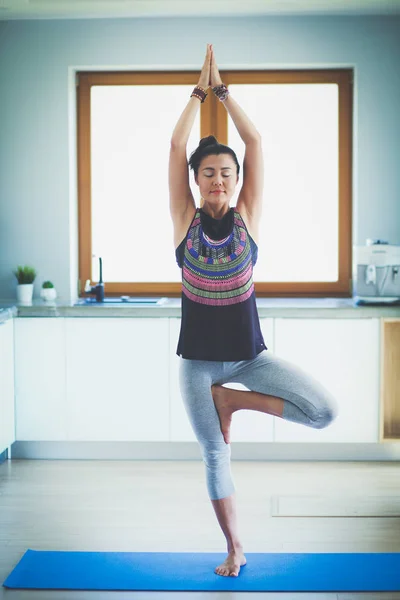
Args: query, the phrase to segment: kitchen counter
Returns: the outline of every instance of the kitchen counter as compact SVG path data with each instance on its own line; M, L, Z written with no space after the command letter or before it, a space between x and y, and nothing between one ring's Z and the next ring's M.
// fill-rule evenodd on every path
M50 302L46 302L39 298L33 300L31 305L23 305L4 300L0 302L0 322L17 317L70 317L74 318L91 317L131 317L135 318L144 317L170 317L181 318L181 298L167 298L162 305L134 305L123 302L119 305L91 304L75 306L74 303L63 302L61 298ZM313 318L400 318L400 303L389 305L355 305L353 298L257 298L257 307L260 318L270 317Z

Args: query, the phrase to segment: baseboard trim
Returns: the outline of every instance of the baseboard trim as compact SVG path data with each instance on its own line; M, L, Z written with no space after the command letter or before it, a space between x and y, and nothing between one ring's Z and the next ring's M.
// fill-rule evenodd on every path
M108 460L203 460L198 442L82 442L16 441L11 445L10 459L50 459L83 460L87 459ZM320 461L400 461L400 442L390 443L277 443L269 442L263 443L231 442L231 460L277 461L281 460L300 461L309 460L314 462Z
M2 452L0 454L0 465L8 459L8 448L7 448Z

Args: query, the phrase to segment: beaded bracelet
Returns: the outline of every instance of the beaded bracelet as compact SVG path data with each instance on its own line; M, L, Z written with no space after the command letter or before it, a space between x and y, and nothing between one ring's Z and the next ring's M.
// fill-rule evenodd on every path
M230 93L226 85L222 83L222 84L219 85L212 88L213 91L220 101L222 101L226 100L226 99Z
M203 103L208 94L207 93L205 89L200 86L196 86L193 91L190 97L194 96L200 99L201 101L201 103Z

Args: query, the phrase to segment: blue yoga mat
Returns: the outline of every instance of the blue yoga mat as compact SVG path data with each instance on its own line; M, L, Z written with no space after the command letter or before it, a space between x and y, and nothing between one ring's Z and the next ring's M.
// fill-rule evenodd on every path
M226 553L97 552L37 551L28 549L2 585L8 588L81 590L109 590L218 591L222 590L294 592L387 591L400 591L400 553L275 553L246 553L247 564L242 567L238 577L224 577L214 573L214 568L226 558Z

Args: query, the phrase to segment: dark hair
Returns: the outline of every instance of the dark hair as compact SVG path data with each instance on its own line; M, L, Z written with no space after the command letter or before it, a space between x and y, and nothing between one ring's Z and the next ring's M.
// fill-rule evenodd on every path
M239 175L240 167L236 154L230 147L218 142L215 136L211 135L201 139L196 150L191 153L188 163L190 168L193 170L196 176L198 175L198 170L202 159L209 155L230 154L236 164L237 170L237 175Z

